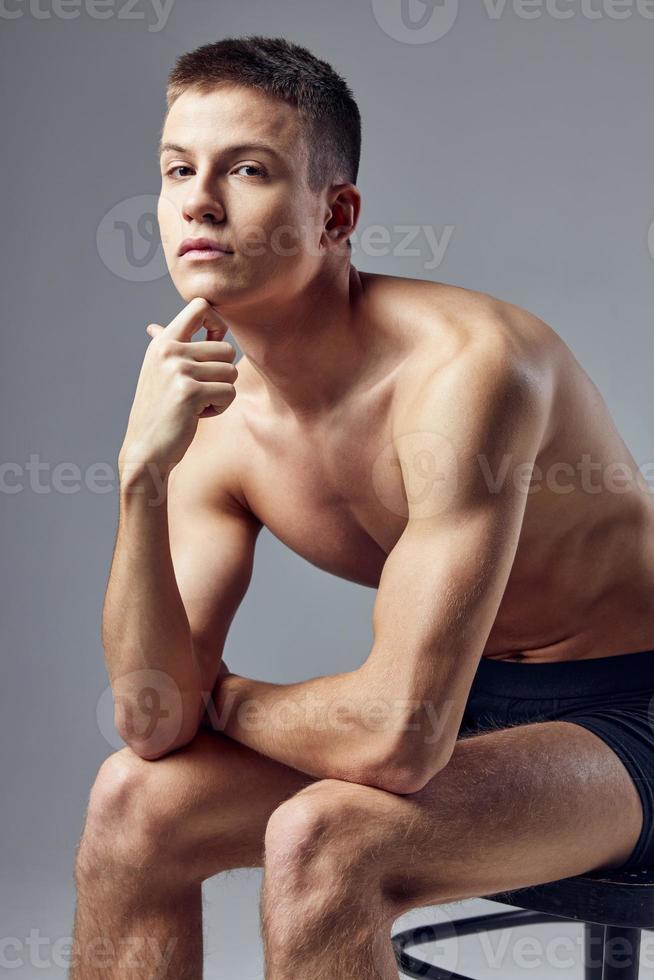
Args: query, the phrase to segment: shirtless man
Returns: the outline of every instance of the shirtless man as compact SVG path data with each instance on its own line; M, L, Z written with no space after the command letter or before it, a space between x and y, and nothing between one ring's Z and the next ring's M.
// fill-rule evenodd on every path
M160 229L171 277L187 305L166 327L153 323L119 461L121 517L103 617L103 638L116 706L116 724L127 745L103 762L93 786L76 861L75 980L202 976L202 881L227 869L263 866L262 924L268 980L386 980L399 976L389 937L392 923L403 911L624 865L644 830L645 814L635 780L609 742L582 724L552 719L458 737L476 671L522 662L523 676L574 661L590 680L601 659L654 650L654 502L598 391L557 333L534 315L488 295L439 283L359 272L351 263L349 244L360 210L356 111L342 80L305 50L276 39L257 43L225 41L182 56L169 86L169 109L162 132ZM298 554L335 575L376 588L372 649L357 670L278 686L233 674L221 659L228 629L250 580L257 534L264 525ZM265 85L282 77L290 92L302 84L305 113ZM182 251L199 236L228 251ZM317 131L306 123L319 90L323 114ZM229 327L243 352L237 366L223 333ZM253 225L265 246L251 247ZM340 133L342 155L331 155Z

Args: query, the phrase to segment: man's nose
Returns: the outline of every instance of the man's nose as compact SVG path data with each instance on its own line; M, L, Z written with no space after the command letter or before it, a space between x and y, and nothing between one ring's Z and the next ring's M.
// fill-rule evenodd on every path
M194 187L190 187L183 203L183 214L185 219L190 221L194 220L200 223L207 220L215 221L223 221L225 216L225 209L221 202L213 195L208 187L201 183L197 183Z

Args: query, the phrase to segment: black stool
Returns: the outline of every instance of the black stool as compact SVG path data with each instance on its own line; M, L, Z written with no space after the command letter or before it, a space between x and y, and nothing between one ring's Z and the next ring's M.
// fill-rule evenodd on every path
M641 929L654 929L654 869L634 872L594 872L549 883L481 897L503 904L518 906L515 910L464 918L456 921L421 926L399 932L391 937L399 970L409 977L437 980L473 980L460 974L433 966L403 952L406 948L428 942L500 929L510 926L577 920L584 923L585 952L584 957L584 980L638 980Z

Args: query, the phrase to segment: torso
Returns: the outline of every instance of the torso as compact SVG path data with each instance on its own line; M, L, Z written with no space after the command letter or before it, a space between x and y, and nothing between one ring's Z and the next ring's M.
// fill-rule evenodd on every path
M654 499L614 424L599 392L560 337L537 317L486 295L440 283L360 273L371 321L392 325L393 341L368 381L329 423L311 426L274 417L262 381L244 356L238 361L237 398L222 416L201 421L208 445L230 445L238 455L239 484L233 494L282 542L314 565L346 579L375 588L387 556L403 532L408 516L388 508L382 501L397 498L398 487L381 487L370 479L376 459L397 432L397 422L417 381L432 372L445 353L456 349L465 331L494 331L508 350L552 370L555 386L551 421L536 460L539 488L529 494L517 553L498 613L482 654L487 658L527 662L548 662L610 656L654 648ZM377 479L400 482L399 470L388 467L375 470ZM621 479L615 463L623 464L632 480ZM234 439L214 439L227 426ZM592 466L584 470L584 454Z

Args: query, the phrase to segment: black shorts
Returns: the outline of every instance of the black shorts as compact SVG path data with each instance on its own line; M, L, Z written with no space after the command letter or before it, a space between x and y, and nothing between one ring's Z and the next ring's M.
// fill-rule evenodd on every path
M538 721L563 720L576 723L592 731L611 747L626 767L640 796L644 815L643 826L634 850L619 870L654 869L654 649L600 658L548 663L528 663L481 660L472 684L459 732L459 737Z

